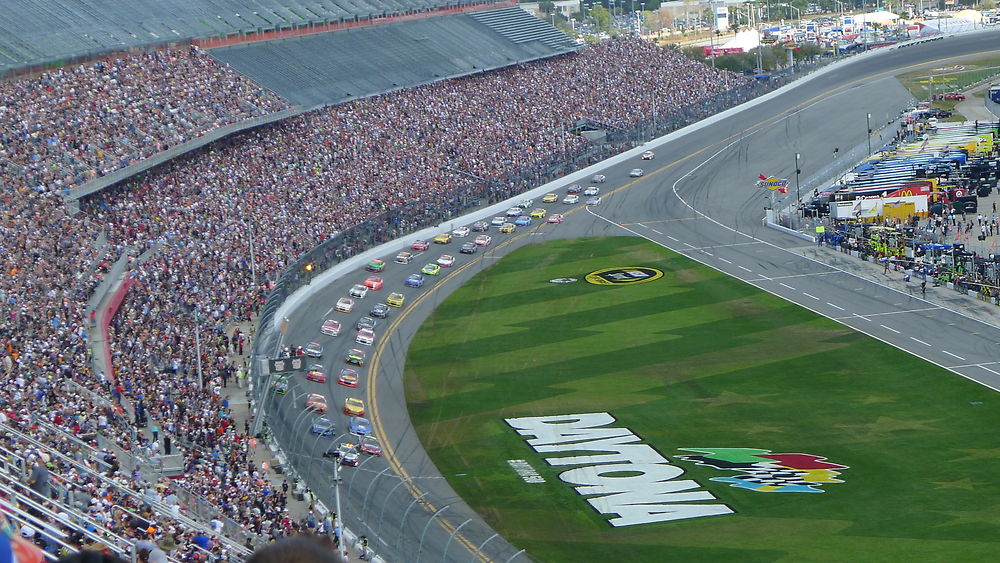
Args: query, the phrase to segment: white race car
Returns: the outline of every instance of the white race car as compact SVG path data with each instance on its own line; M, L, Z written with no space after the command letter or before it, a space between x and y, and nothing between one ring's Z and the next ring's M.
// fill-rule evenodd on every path
M577 195L573 194L572 195L568 195L563 199L563 203L566 204L577 204L581 198Z
M651 151L647 150L642 154L641 159L644 160L652 160L655 158L655 154Z
M367 286L360 284L355 284L349 292L349 296L361 299L365 298L369 290Z
M470 232L470 228L465 226L457 228L452 231L452 235L459 238L468 236Z
M596 186L588 186L582 194L586 197L597 196L600 192L600 188Z

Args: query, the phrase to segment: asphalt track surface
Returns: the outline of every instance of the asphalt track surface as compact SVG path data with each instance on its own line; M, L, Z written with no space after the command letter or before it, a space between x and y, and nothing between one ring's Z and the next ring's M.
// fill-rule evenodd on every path
M549 238L622 235L640 236L1000 392L1000 328L799 255L805 241L761 226L766 196L753 185L759 173L793 178L795 153L799 153L803 177L835 164L834 147L846 148L866 142L868 113L874 129L894 119L911 97L891 76L917 68L951 66L959 59L1000 54L998 31L943 39L859 58L747 109L681 135L655 149L655 160L628 159L602 171L608 178L601 186L602 204L591 207L561 204L565 186L555 190L561 202L536 205L565 215L565 222L554 226L537 221L506 236L491 227L492 244L471 256L458 253L463 239L430 248L407 266L391 263L396 251L386 251L385 287L360 301L351 315L329 311L338 298L369 275L360 263L354 273L313 289L306 302L295 309L284 343L304 345L313 339L324 344L323 364L330 377L326 385L307 381L300 373L292 376L292 390L277 403L298 439L284 446L309 484L323 498L328 500L333 479L332 463L320 456L335 440L308 433L312 415L302 414L302 392L325 394L339 435L346 430L348 419L338 412L347 396L362 398L386 455L364 459L361 467L341 469L342 514L349 529L369 537L376 552L391 561L528 560L493 532L449 487L425 453L409 421L402 382L406 348L423 321L450 292L515 247ZM353 323L392 291L403 291L407 301L378 324L373 347L355 345ZM365 348L369 357L357 390L335 383L348 348ZM418 289L402 287L407 276L446 253L456 257L456 263ZM327 317L341 320L345 330L336 338L321 336L318 328ZM645 168L644 177L630 178L631 168Z

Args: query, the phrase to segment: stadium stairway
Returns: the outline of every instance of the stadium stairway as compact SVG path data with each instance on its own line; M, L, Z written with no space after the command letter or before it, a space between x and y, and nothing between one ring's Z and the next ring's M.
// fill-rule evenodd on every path
M498 9L473 12L468 15L516 44L537 41L556 51L564 51L568 49L576 49L576 45L570 37L547 22L529 14L519 7L513 6Z

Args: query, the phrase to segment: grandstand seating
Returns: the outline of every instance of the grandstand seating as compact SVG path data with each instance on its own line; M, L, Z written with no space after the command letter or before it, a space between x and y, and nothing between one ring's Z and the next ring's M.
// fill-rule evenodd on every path
M51 63L76 57L91 56L110 51L223 35L278 30L433 10L474 3L468 0L217 0L210 1L173 0L20 0L6 3L0 17L0 73L19 68Z
M578 47L569 37L549 24L515 6L505 8L425 19L213 49L211 55L295 104L309 107L335 103L401 88L511 65L573 51Z

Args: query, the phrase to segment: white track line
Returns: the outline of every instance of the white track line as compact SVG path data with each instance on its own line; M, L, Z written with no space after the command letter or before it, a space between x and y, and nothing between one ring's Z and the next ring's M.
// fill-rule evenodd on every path
M752 270L751 269L741 265L738 265L738 267L748 272L752 272Z
M935 310L941 310L944 308L938 307L931 307L929 308L911 309L909 310L895 311L876 313L861 315L860 316L870 317L877 316L890 315L919 312Z
M846 310L844 308L830 302L827 302L827 305L842 311Z
M732 262L730 260L720 257L718 259L723 262L727 263L728 264L732 264Z
M780 283L778 284L790 290L795 290L795 288L787 284L778 282Z
M891 331L897 334L900 334L900 331L886 325L882 324L881 327Z
M861 315L855 314L854 312L853 317L844 317L847 318L851 318L855 317L863 320L868 322L872 322L871 319L869 319Z
M815 300L819 300L819 298L813 295L806 292L801 293L805 296Z
M958 359L965 362L965 358L962 357L950 352L947 350L942 350L943 352L944 353L948 355Z
M929 347L931 346L931 344L912 336L908 337L912 340Z

